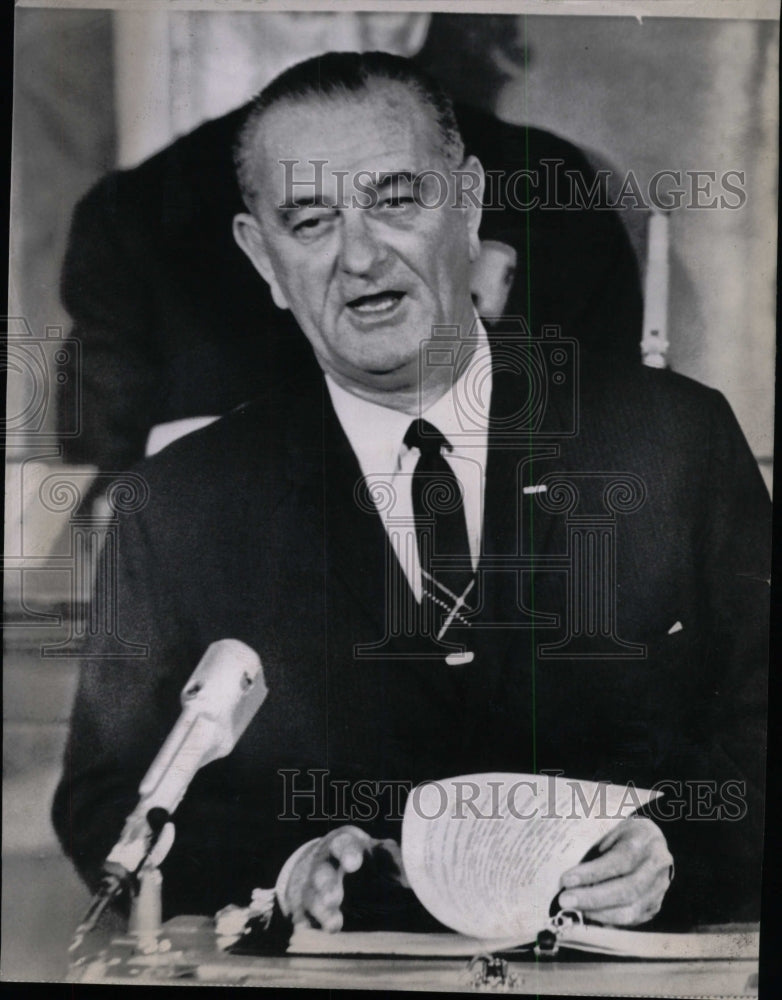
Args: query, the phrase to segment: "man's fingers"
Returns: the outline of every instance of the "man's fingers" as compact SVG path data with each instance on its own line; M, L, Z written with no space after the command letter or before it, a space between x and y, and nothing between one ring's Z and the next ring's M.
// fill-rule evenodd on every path
M634 926L645 923L651 919L659 910L659 905L654 906L646 902L624 906L584 912L584 916L599 923L614 926Z
M619 828L614 839L604 838L598 846L603 852L599 858L579 865L564 874L561 881L566 890L559 895L559 903L562 907L579 910L586 916L602 923L630 926L645 922L659 911L670 881L669 871L672 859L664 837L656 825L645 819L624 822Z
M378 841L356 827L346 826L333 831L304 850L291 871L285 893L287 909L295 923L307 922L330 932L341 930L343 920L341 910L344 899L344 876L359 870L373 850L381 848L392 860L386 863L393 877L395 868L399 869L399 880L405 884L400 847L394 840Z
M585 885L576 889L569 889L560 896L560 903L563 907L588 911L633 904L655 885L659 873L656 863L647 862L628 875L591 885Z
M634 842L625 839L618 842L598 858L576 866L564 875L562 881L567 888L578 886L591 885L632 873L643 862L643 852Z
M341 871L328 862L322 862L312 870L309 884L302 901L300 913L312 923L328 931L336 931L341 928L342 920L340 908L344 898L344 890Z
M312 897L312 902L317 900L321 906L327 909L339 909L344 899L344 886L341 878L338 878L321 887Z
M338 858L342 870L346 873L351 873L355 872L361 867L363 860L363 850L354 846L344 848L340 855L334 854L335 858Z
M648 859L657 859L660 868L670 866L672 860L663 834L653 822L645 818L636 818L625 821L599 843L600 857L578 865L563 874L561 884L566 888L592 884L630 874ZM609 838L615 833L614 840Z
M319 893L328 893L336 885L341 884L341 876L338 868L336 868L328 862L323 862L313 869L311 876L311 882L315 891Z
M346 827L336 833L332 839L324 841L324 847L328 847L330 855L346 873L351 873L356 871L360 868L363 861L364 850L371 846L373 840L367 834L354 827Z
M339 906L334 907L326 904L322 898L316 897L312 901L306 912L311 923L320 928L328 932L333 933L337 932L341 929L343 921L343 917Z
M659 912L669 884L668 873L665 871L657 873L651 886L637 899L633 902L622 905L593 908L586 907L581 910L584 916L604 924L609 924L617 926L633 926L647 922Z

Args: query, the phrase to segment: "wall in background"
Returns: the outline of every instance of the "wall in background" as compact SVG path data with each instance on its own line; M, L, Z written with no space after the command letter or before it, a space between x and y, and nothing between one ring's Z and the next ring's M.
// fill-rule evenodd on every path
M14 93L9 315L25 318L34 337L44 338L47 325L68 328L68 318L58 299L59 273L74 203L89 186L115 164L115 121L113 91L113 39L112 16L109 11L88 11L17 9L15 15ZM8 413L17 414L19 401L28 387L13 377L9 379ZM45 425L54 427L52 408L48 408Z
M28 573L22 587L22 567L50 553L65 524L38 505L30 508L34 516L21 519L27 500L19 462L9 462L6 471L5 583L3 777L2 979L62 979L67 971L67 944L89 898L68 861L61 855L49 821L49 809L61 761L76 678L75 661L41 659L41 646L63 634L55 628L10 627L9 604L38 603L36 592L63 585L57 574ZM111 12L15 9L14 98L9 313L18 319L9 331L51 356L57 349L57 336L47 341L47 329L67 333L69 320L58 298L59 275L73 205L86 189L114 164L113 31ZM55 398L50 393L42 405L37 448L32 441L8 452L9 459L38 453L49 458L24 469L37 483L52 467ZM31 403L29 373L14 365L13 344L9 344L8 424Z
M528 57L501 91L496 109L504 119L546 127L607 158L620 173L632 169L645 192L652 176L659 170L744 171L747 202L739 211L677 208L671 215L672 264L670 313L671 367L725 392L757 456L764 458L772 454L775 346L778 23L767 22L668 19L527 17L514 19L515 41Z

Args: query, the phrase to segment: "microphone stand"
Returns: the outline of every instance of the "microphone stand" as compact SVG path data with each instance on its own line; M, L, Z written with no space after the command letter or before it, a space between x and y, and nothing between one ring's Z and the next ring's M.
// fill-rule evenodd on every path
M130 872L117 863L106 862L103 879L74 935L68 954L73 956L82 945L86 936L95 929L101 916L109 904L125 890L131 891L131 928L138 934L143 950L150 950L150 945L157 936L161 922L162 876L158 868L169 852L174 840L174 826L167 811L155 806L146 815L146 842L142 860L136 871ZM74 963L80 964L82 958Z
M268 693L259 656L240 640L222 639L211 643L181 693L182 712L140 784L138 805L128 817L118 840L105 862L101 884L76 932L69 950L72 959L111 901L125 890L131 891L134 925L141 926L148 945L151 934L155 938L160 925L161 878L157 868L167 854L173 841L174 829L170 819L198 769L229 754L263 703Z

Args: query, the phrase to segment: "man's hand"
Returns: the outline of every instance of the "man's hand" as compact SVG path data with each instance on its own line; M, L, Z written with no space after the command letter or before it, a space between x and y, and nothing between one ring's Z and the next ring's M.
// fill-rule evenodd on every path
M343 826L307 846L295 863L288 877L283 905L295 923L307 923L331 932L340 931L343 921L341 909L344 897L343 879L345 875L359 870L369 853L379 850L386 851L398 871L398 882L409 889L403 870L400 848L394 840L376 840L354 826Z
M561 883L566 891L560 895L559 904L563 908L580 910L584 916L604 924L631 926L648 922L659 910L671 880L673 860L662 832L654 822L647 818L635 817L621 823L597 845L601 857L577 865L562 875Z

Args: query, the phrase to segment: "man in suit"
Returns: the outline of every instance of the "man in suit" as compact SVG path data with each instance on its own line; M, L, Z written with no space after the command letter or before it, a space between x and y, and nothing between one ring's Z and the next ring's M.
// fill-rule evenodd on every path
M409 895L390 913L387 899L405 880L398 866L399 809L388 803L374 810L356 790L393 791L452 774L483 771L562 772L568 777L674 788L667 812L631 819L563 879L562 903L606 924L637 925L659 916L680 922L749 918L757 906L762 808L768 499L753 459L722 396L669 373L568 356L567 343L497 330L489 338L474 313L467 278L479 248L481 164L466 152L448 99L405 60L379 54L330 54L295 67L270 84L252 107L238 145L237 168L247 207L234 220L235 239L269 287L277 307L292 310L314 356L286 372L264 396L141 464L150 503L122 521L117 599L121 635L148 655L116 660L101 635L88 640L54 818L62 841L91 886L136 800L138 783L177 716L179 691L208 643L227 636L244 640L261 655L270 694L232 754L198 773L176 815L177 837L163 868L167 913L211 912L275 881L286 858L298 851L277 891L285 913L330 930L359 925L375 904L386 927L415 920ZM351 879L371 868L380 884L356 902ZM679 809L676 803L694 786L701 797Z
M248 110L247 105L202 125L135 168L111 173L86 194L75 209L62 275L62 299L74 322L72 333L82 344L78 365L61 386L58 405L70 428L74 411L80 414L80 435L61 439L65 461L93 464L108 472L125 469L144 455L151 427L187 418L222 415L240 403L268 391L296 347L301 355L309 349L291 313L278 310L231 236L231 220L243 206L232 163L232 145ZM576 174L588 191L595 176L583 153L570 143L541 129L512 126L475 107L460 105L456 114L467 149L481 160L490 176L481 236L488 245L487 261L498 258L490 242L510 247L517 259L504 315L523 315L529 323L557 325L583 345L602 349L610 359L640 360L642 301L637 264L624 227L615 212L569 205L567 173ZM561 178L557 195L546 179L556 172ZM519 174L524 171L535 179L528 185ZM497 315L491 302L485 316Z

